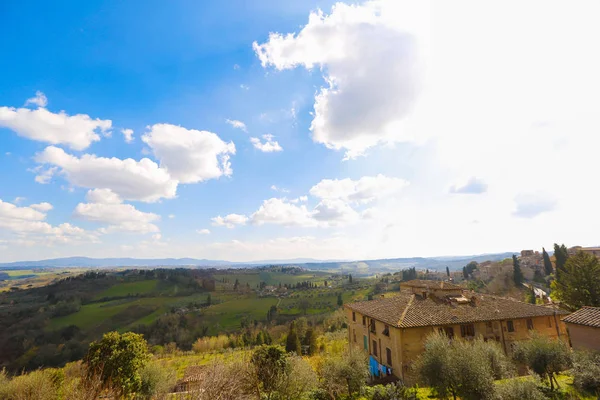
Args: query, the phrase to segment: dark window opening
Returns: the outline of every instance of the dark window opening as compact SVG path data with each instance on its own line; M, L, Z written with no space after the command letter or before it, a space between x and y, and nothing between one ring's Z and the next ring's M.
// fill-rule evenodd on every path
M466 325L461 325L461 336L464 337L473 337L475 336L475 332L474 325L472 324L468 324Z
M388 325L385 325L385 327L383 331L383 333L384 335L389 337L390 336L390 332L389 327Z
M352 318L353 322L356 322L356 313L354 312L352 312Z
M353 342L356 343L356 332L354 328L353 331Z
M527 319L527 328L528 330L532 330L534 329L533 320L531 319Z
M386 361L387 365L391 367L392 365L392 353L390 348L386 348Z
M370 330L372 333L376 333L376 324L374 319L370 319Z
M508 320L510 321L507 321L507 326L508 332L515 332L514 324L512 320Z
M377 344L376 340L372 340L372 354L377 357L378 355L377 348Z
M366 318L364 315L362 318L362 322L363 326L366 326Z

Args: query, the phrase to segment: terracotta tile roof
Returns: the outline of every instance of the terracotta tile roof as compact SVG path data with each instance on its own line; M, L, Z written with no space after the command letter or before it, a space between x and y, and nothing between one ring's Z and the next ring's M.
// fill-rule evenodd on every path
M399 283L403 286L417 287L421 288L436 289L464 289L460 286L449 282L442 281L428 280L422 280L417 279Z
M495 296L477 294L475 301L470 301L466 304L458 304L447 298L440 298L430 295L425 298L411 293L401 292L398 296L375 300L351 303L346 305L347 308L390 325L402 328L430 326L500 320L504 320L542 316L551 316L555 313L555 309ZM557 315L563 315L568 314L561 310L556 310ZM470 299L470 295L464 294Z
M600 307L583 307L583 308L569 315L563 319L564 322L600 328Z

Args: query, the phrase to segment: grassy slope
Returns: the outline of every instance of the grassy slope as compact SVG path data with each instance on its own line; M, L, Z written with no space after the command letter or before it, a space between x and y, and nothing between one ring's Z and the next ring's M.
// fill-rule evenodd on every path
M98 299L109 297L119 297L138 294L147 294L155 291L158 285L159 281L157 280L141 280L143 281L131 282L123 282L112 286L95 297Z

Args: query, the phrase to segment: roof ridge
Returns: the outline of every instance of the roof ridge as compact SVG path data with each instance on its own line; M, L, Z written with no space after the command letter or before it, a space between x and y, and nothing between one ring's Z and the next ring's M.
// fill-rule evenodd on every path
M415 297L415 294L412 294L407 305L406 306L398 322L397 326L401 326L404 319L408 310L412 304Z

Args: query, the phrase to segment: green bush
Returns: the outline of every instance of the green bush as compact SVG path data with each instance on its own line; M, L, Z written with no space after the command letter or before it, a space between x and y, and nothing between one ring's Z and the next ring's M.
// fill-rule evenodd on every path
M591 392L600 395L600 353L577 352L579 353L575 353L572 373L574 378L573 382L575 387L581 390Z
M361 394L362 398L369 400L419 400L417 389L408 387L399 383L398 384L378 385L370 387L362 387Z
M177 381L176 375L175 371L156 363L149 363L140 370L141 382L141 386L137 396L140 399L164 399L171 391L174 387Z
M545 400L546 398L539 388L538 381L518 378L516 379L511 379L501 383L496 386L497 400Z

